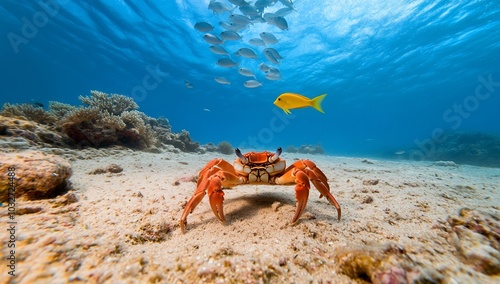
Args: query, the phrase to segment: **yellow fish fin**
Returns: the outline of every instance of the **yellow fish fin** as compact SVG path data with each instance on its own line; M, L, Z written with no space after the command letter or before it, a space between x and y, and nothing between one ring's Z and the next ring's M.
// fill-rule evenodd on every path
M323 100L326 96L328 94L324 94L319 96L318 96L312 99L312 107L319 111L319 112L324 113L323 108L322 110L321 104Z
M287 115L290 114L292 113L288 110L290 109L283 109L283 110Z

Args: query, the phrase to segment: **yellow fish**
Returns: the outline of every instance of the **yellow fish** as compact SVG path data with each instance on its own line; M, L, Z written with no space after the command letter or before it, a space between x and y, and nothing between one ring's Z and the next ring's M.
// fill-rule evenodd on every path
M282 93L274 102L274 104L283 110L287 114L291 114L290 109L302 108L310 106L322 113L324 112L321 106L321 103L326 96L326 94L321 95L311 99L308 98L299 94L291 93Z

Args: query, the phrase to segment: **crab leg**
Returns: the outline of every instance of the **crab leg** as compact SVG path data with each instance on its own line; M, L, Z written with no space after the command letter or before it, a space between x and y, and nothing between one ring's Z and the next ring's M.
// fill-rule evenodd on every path
M209 178L210 180L208 187L209 202L212 210L217 219L222 222L225 222L225 219L223 211L224 192L222 190L222 182L220 176L218 175L220 172L218 174Z
M213 159L215 160L211 160L200 172L199 175L198 184L197 184L199 187L200 181L204 179L201 177L208 177L214 174L215 173L214 169L221 170L231 173L235 175L234 167L229 163L226 161L222 159Z
M303 171L299 170L293 170L296 171L295 176L296 187L295 188L295 193L297 204L296 210L294 216L292 220L292 224L296 223L303 213L307 204L309 194L310 184L309 180L307 176Z
M309 178L314 185L316 189L320 192L320 198L324 196L336 209L338 214L338 219L340 222L341 216L341 208L338 202L330 192L330 188L325 175L312 161L308 160L299 160L292 165L299 169L303 169L307 174Z
M180 224L181 231L184 233L187 222L187 217L201 201L208 192L210 206L216 217L219 221L224 222L225 218L222 205L224 200L224 196L223 187L230 187L246 182L234 174L233 175L234 170L226 167L227 162L223 160L213 160L207 164L212 166L209 168L205 167L200 173L200 179L199 177L197 188L190 200L188 202L181 217ZM233 172L227 172L221 168L227 168Z
M295 213L292 219L292 224L296 223L303 213L307 204L309 194L310 184L309 179L306 173L299 169L291 169L286 171L284 175L275 179L275 183L283 185L290 184L296 184L295 191L295 195L297 203Z
M185 230L185 226L187 225L187 217L195 208L201 201L205 195L206 194L204 189L202 188L204 187L198 187L197 189L187 204L181 217L180 222L180 229L183 234Z
M307 160L299 160L287 168L284 175L276 179L275 182L278 184L287 184L296 183L297 179L294 172L296 170L300 170L304 172L308 178L314 185L316 189L320 192L320 198L324 196L336 209L338 214L338 221L341 217L341 208L339 204L331 193L325 174L311 161Z

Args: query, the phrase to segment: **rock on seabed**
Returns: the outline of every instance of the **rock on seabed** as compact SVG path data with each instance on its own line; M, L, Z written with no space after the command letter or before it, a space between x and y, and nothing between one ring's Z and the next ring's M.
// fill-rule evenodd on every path
M16 198L31 200L46 198L50 198L63 192L67 189L68 181L72 173L71 164L63 158L53 155L44 153L40 151L29 150L17 153L0 153L0 172L1 176L0 183L0 202L7 202L8 200L10 183L9 174L15 173L14 189Z
M464 208L459 211L459 216L450 216L448 220L453 229L452 236L452 242L462 257L462 261L477 271L489 275L500 275L500 219L498 216L475 210Z

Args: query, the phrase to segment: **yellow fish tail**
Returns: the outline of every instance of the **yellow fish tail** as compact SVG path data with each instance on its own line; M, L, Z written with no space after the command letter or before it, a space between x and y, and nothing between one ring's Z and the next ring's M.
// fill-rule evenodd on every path
M322 113L324 113L323 108L322 110L321 104L323 100L326 96L328 94L323 94L321 95L316 97L311 100L312 104L312 107Z

